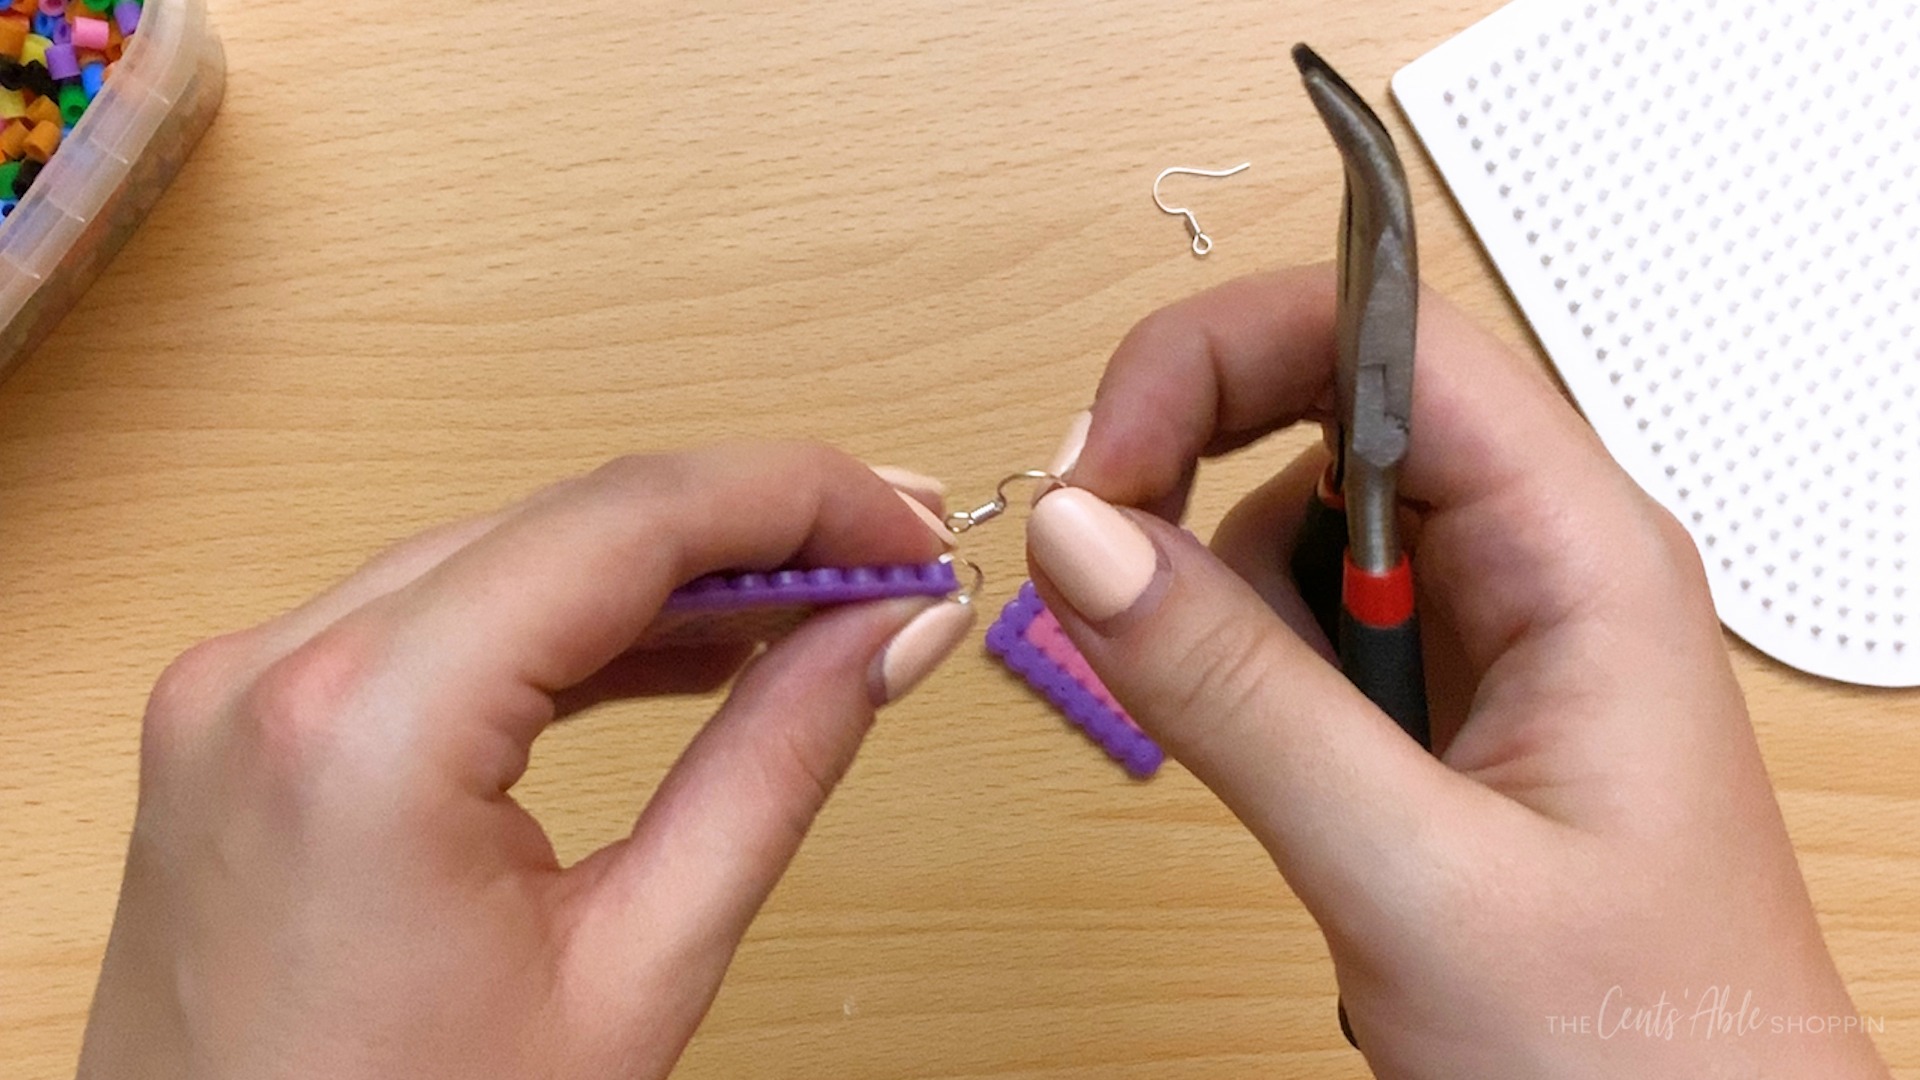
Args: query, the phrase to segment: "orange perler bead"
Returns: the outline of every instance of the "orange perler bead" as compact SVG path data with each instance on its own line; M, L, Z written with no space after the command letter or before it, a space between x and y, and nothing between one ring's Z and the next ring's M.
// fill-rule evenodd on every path
M43 163L49 160L59 147L62 137L61 125L57 122L40 122L35 125L25 140L25 154L28 159Z
M26 143L29 132L28 124L20 121L10 121L0 133L0 154L8 160L18 160L24 157Z

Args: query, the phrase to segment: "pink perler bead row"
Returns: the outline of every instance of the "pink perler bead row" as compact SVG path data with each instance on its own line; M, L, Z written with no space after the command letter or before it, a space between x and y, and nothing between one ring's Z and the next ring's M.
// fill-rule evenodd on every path
M1026 582L986 634L986 647L1046 698L1132 776L1143 779L1153 776L1164 761L1164 753L1121 708L1067 637L1055 616L1044 606L1031 582Z

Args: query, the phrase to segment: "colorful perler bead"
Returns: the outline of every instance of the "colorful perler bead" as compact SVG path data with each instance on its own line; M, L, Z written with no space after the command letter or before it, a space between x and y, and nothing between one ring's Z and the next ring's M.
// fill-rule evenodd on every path
M56 153L68 130L80 121L109 78L127 37L138 28L141 12L140 0L88 2L81 0L16 0L0 4L0 162L45 163ZM16 172L16 186L0 194L23 195L38 171Z

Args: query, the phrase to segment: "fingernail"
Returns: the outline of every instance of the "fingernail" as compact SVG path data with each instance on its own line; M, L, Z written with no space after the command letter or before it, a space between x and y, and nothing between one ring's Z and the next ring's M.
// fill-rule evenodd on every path
M1028 544L1035 561L1068 602L1088 621L1100 622L1123 613L1144 595L1158 572L1158 550L1144 532L1122 513L1084 489L1059 488L1039 501L1028 521Z
M975 620L974 604L943 600L918 614L890 639L873 661L869 676L870 698L876 706L888 704L905 696L938 667L968 637Z
M1084 449L1088 436L1092 419L1092 412L1088 410L1076 414L1071 421L1068 429L1047 468L1053 476L1064 479L1076 465Z
M873 472L896 489L915 498L929 509L938 512L943 505L947 490L945 484L936 478L902 468L882 465L869 467Z
M895 493L940 540L946 548L951 549L957 546L957 540L954 534L938 516L918 499L904 491L896 489Z
M1067 431L1045 471L1058 480L1063 479L1075 466L1084 449L1090 428L1092 416L1090 409L1076 414L1070 423ZM1029 505L1036 505L1047 494L1061 485L1053 481L1042 484L1033 491Z

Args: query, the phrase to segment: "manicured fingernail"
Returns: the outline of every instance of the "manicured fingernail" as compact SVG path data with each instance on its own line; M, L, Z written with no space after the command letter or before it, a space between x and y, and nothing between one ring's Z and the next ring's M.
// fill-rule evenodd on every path
M1046 470L1056 477L1065 479L1077 463L1084 449L1090 429L1093 414L1089 410L1078 413L1072 420L1067 431Z
M873 472L896 489L911 496L936 513L944 506L944 499L947 492L946 485L936 478L895 466L869 466Z
M1144 595L1158 572L1158 550L1144 532L1122 513L1084 489L1060 487L1040 500L1031 514L1027 529L1029 548L1038 565L1064 597L1087 620L1097 623L1123 613Z
M934 512L912 495L896 489L896 494L942 542L947 548L951 549L957 546L957 540L954 534Z
M1090 429L1092 414L1090 410L1085 410L1072 417L1067 431L1045 471L1056 478L1064 479L1077 464L1085 446ZM1060 485L1049 482L1038 487L1033 493L1030 505L1037 505L1040 499Z
M930 674L968 637L975 620L974 604L944 600L919 613L890 639L873 661L869 675L870 698L877 707L901 699Z

